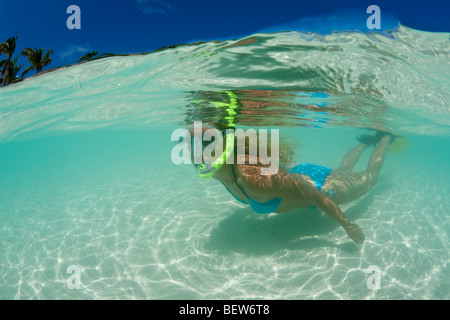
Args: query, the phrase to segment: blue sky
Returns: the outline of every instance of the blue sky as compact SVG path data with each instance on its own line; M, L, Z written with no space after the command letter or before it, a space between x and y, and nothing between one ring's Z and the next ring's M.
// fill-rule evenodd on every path
M369 5L374 4L380 6L385 28L389 19L383 19L388 14L407 26L425 31L450 32L450 0L433 0L415 1L393 0L348 0L338 1L312 0L308 1L294 0L251 1L247 0L211 0L207 1L193 0L50 0L0 0L0 42L11 36L19 34L17 53L28 47L54 49L53 62L48 68L72 63L89 51L124 53L134 53L151 51L163 46L194 41L233 38L244 36L263 30L274 31L288 27L301 29L305 31L326 32L327 17L339 11L353 9L352 14L356 15L354 23L364 31L366 18L370 15L364 12ZM81 10L81 30L69 30L66 26L66 21L69 16L66 11L69 5L78 5ZM20 62L26 62L22 56Z

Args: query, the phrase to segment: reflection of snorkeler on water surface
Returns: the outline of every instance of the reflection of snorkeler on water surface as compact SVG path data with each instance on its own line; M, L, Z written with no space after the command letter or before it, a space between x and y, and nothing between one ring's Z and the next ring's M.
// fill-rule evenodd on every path
M369 99L378 94L356 98L351 95L340 95L338 99L334 94L320 91L314 92L283 90L267 90L245 89L231 91L238 97L239 108L235 108L238 113L236 120L240 126L261 127L287 127L291 126L314 127L322 127L329 124L362 127L372 126L380 128L384 127L383 117L388 107L378 99ZM186 124L196 121L219 123L226 123L225 118L229 116L227 103L218 101L225 101L223 92L217 91L195 91L190 98L195 102L187 106L187 112ZM359 107L364 104L364 108Z
M384 160L386 150L396 137L388 133L379 131L373 136L363 135L358 138L360 143L346 154L340 167L334 170L321 166L303 163L290 168L286 165L291 161L292 152L285 150L284 145L280 144L279 162L282 168L270 176L261 174L261 168L268 168L267 161L258 157L253 160L246 143L246 152L239 154L237 150L237 137L229 134L225 129L235 129L235 124L237 104L237 97L232 91L225 91L229 98L229 103L216 103L216 107L220 106L226 108L225 122L201 128L203 133L210 129L222 131L224 152L213 159L204 156L202 164L194 164L200 177L207 178L212 177L220 181L231 194L241 203L249 204L256 213L264 214L273 212L280 213L303 207L317 207L340 224L354 242L361 244L365 237L363 232L359 226L349 221L338 205L352 201L366 193L374 186ZM376 147L370 157L367 169L362 172L353 172L353 168L364 150L372 146ZM192 161L196 151L203 150L210 142L198 140L191 130L190 140ZM235 157L230 161L229 157Z
M269 127L289 125L291 120L301 118L306 121L299 124L302 126L311 126L308 121L312 122L316 120L302 117L306 110L319 113L328 113L333 111L325 106L319 106L311 104L298 104L296 100L301 98L294 92L284 91L247 89L234 91L232 93L239 97L239 125L244 126L267 126ZM212 122L216 123L222 121L229 116L228 111L228 104L215 102L218 100L223 100L223 93L219 92L205 91L195 92L193 96L195 103L188 107L188 117L192 116L188 122L195 120L200 120L204 122Z

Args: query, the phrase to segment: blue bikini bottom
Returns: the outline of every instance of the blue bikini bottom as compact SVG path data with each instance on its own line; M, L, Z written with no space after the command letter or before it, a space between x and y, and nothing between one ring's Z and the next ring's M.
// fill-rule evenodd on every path
M327 167L304 163L305 164L300 164L292 168L288 173L297 173L307 175L313 180L318 190L321 190L323 185L331 170ZM247 196L248 200L248 203L255 212L261 214L267 214L276 211L281 204L282 198L275 198L266 202L259 202L254 200ZM247 203L238 198L226 188L232 194L235 199L244 204L248 204ZM335 193L335 191L328 195L330 196ZM315 206L311 208L315 210Z

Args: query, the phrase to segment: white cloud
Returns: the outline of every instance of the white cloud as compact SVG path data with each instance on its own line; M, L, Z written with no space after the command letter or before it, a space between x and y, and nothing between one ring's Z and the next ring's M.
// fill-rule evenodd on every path
M178 10L178 9L166 1L162 0L136 0L137 7L139 11L143 13L145 15L154 15L161 14L165 15L169 13L170 12Z
M59 55L61 59L73 58L75 55L77 59L91 50L90 46L86 46L74 45L72 44L67 47L59 53Z

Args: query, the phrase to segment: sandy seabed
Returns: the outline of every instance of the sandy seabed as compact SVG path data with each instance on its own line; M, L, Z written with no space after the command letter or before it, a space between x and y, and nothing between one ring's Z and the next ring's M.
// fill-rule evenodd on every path
M341 206L349 219L359 224L366 234L366 240L362 246L353 245L343 229L320 211L301 209L283 214L257 215L249 208L236 202L218 182L197 180L192 170L174 166L168 171L119 171L113 175L88 176L81 174L66 181L47 181L22 186L19 194L3 194L0 215L2 230L0 237L0 298L5 299L448 299L449 295L448 204L448 175L428 175L421 178L393 168L384 169L375 188L360 200ZM368 289L369 266L377 266L380 271L380 288ZM76 266L80 271L80 289L70 289L68 266Z

